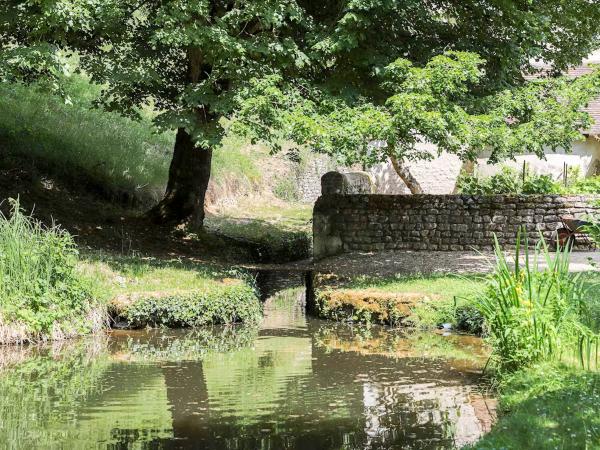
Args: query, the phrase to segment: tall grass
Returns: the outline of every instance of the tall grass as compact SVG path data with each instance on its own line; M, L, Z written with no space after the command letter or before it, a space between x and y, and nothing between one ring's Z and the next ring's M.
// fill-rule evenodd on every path
M93 301L89 285L81 277L76 269L78 256L76 247L71 236L56 226L46 228L22 213L17 200L12 200L12 215L8 218L0 214L0 343L8 343L62 338L97 330L103 326L105 315L102 308Z
M514 264L508 261L496 237L495 242L496 270L489 280L485 294L478 299L478 307L485 319L493 351L492 358L500 370L509 372L537 362L556 359L568 359L576 356L583 366L597 365L599 335L594 333L590 327L587 291L580 275L569 273L571 247L559 248L553 256L542 238L532 252L529 248L526 232L518 232ZM519 260L523 251L524 263Z
M154 134L148 123L135 122L116 115L88 108L88 99L68 105L58 97L38 91L35 87L15 84L0 85L0 143L7 153L21 155L46 163L60 176L93 183L115 193L126 192L141 198L159 198L166 184L169 162L172 151L172 136Z
M66 89L72 100L68 105L63 99L42 91L34 85L0 83L0 151L45 163L59 176L84 183L91 183L109 194L130 197L149 205L162 197L167 182L168 170L173 150L174 133L155 133L150 119L152 114L148 112L141 121L134 121L116 114L92 108L92 103L99 96L100 87L89 83L86 79L73 75L66 84ZM217 185L226 183L251 186L259 181L260 174L252 156L243 150L244 142L235 137L224 140L222 147L213 153L213 178Z

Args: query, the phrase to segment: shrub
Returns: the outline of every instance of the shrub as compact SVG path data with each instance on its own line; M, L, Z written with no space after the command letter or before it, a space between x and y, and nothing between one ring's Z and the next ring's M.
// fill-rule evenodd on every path
M521 189L521 184L517 172L507 167L503 167L501 172L493 175L486 180L487 187L485 188L492 194L506 194L519 193Z
M89 287L76 270L78 255L77 249L71 236L56 226L46 228L22 213L17 200L12 200L12 213L10 219L0 214L0 343L19 342L51 338L55 339L93 331L101 327L105 316L101 308L93 302Z
M257 323L262 316L261 306L254 289L245 284L235 284L221 287L213 287L209 290L196 290L180 292L173 292L162 294L143 293L129 296L126 300L118 299L112 305L114 315L124 320L132 327L154 326L177 327L194 327L213 324L230 324L238 322L249 323Z
M600 176L595 176L587 178L581 179L577 181L570 186L569 191L574 193L589 194L596 194L600 193Z
M559 183L552 179L551 175L536 175L527 177L522 185L521 192L524 194L557 194L563 192L563 188Z
M457 330L477 335L481 335L484 330L484 319L477 306L469 303L467 303L456 306L454 313L454 318Z
M495 243L496 268L488 283L486 291L478 300L478 308L485 319L493 351L492 358L501 371L512 371L538 361L560 358L564 355L577 354L583 365L589 364L592 350L598 351L599 336L593 333L587 323L588 307L585 296L586 292L580 276L569 273L570 248L559 249L553 259L543 238L535 248L534 254L530 255L527 238L522 241L520 231L517 237L515 261L514 267L510 266L496 238ZM525 262L522 267L519 261L521 246L525 252ZM548 267L543 268L538 264L543 260Z
M486 178L479 177L475 174L462 174L457 181L458 192L463 194L476 195L517 194L556 194L565 192L565 188L549 175L526 174L524 181L522 176L514 170L507 167L503 167L501 172Z

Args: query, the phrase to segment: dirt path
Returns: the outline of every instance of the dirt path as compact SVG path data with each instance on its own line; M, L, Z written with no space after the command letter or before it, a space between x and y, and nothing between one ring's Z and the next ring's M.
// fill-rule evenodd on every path
M390 251L374 253L349 253L327 258L313 263L309 260L280 265L252 265L244 267L263 270L314 271L328 273L334 273L339 276L354 277L362 275L372 277L392 277L396 275L436 274L454 273L452 274L485 273L492 271L494 260L493 252L457 251L450 252L438 251ZM600 252L573 252L571 259L571 270L575 272L599 270L600 266ZM514 261L514 257L509 255L510 259Z

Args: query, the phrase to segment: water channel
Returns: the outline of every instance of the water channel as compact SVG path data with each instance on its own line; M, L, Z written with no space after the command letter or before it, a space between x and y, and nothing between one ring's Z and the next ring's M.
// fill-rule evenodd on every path
M267 299L261 327L220 327L198 330L116 330L104 336L37 347L0 347L0 448L46 448L69 449L99 448L291 449L361 449L394 448L436 449L460 447L478 439L492 425L493 401L486 396L480 373L486 357L477 338L436 334L408 334L378 327L362 328L322 321L305 315L303 289L288 289Z

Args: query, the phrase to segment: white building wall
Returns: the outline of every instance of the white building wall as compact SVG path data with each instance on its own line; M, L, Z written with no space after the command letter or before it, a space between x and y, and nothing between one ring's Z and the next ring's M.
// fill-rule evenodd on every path
M541 159L532 154L522 155L517 156L514 161L505 161L499 164L493 165L488 165L486 157L479 158L477 162L477 173L483 176L489 176L498 172L502 166L508 166L520 171L525 160L530 172L541 174L550 174L556 179L560 179L563 175L565 162L568 167L579 167L579 172L580 176L590 176L595 174L596 170L595 163L600 156L600 141L593 137L589 137L584 141L575 142L572 147L570 152L561 151L553 152L550 149L546 154L546 159Z
M527 162L529 173L550 174L556 179L562 179L565 163L570 167L579 167L580 176L591 176L600 173L600 140L594 137L587 137L585 141L575 142L570 152L561 151L553 152L549 150L544 160L532 154L522 155L517 156L514 161L509 160L493 165L487 164L487 157L484 155L477 160L476 171L479 175L489 176L499 172L503 166L513 167L517 170L522 170L523 160ZM411 162L407 164L413 175L418 181L426 194L450 194L454 192L457 180L463 164L456 155L445 153L428 161ZM373 177L378 193L385 194L410 194L409 190L396 173L390 163L382 163L372 167L369 171ZM429 144L422 146L436 156L437 151L434 145Z
M433 159L426 161L410 162L406 164L415 178L418 180L424 192L428 194L444 194L453 192L462 166L460 159L455 155L445 153L438 157L436 146L429 144L422 144L422 148L429 151L432 155ZM380 163L368 170L373 178L377 189L377 193L386 194L410 194L410 191L399 177L390 163Z

